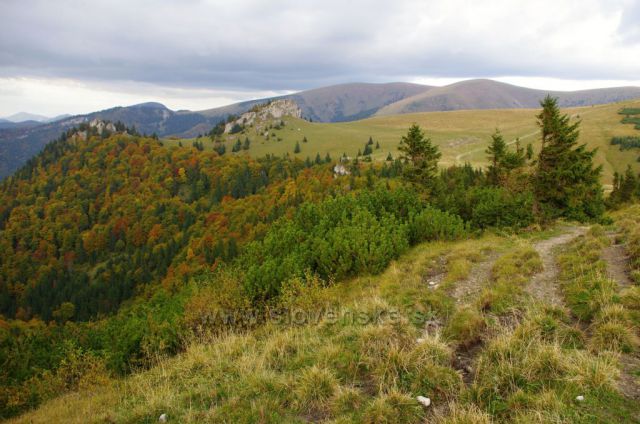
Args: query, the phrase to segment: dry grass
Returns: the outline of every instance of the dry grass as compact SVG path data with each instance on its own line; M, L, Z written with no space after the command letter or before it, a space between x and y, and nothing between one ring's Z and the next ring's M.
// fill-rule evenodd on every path
M202 422L267 423L320 421L338 423L478 423L501 422L539 423L546 422L632 422L640 407L617 393L616 379L620 371L616 352L638 352L637 338L633 334L639 292L635 286L621 292L607 284L589 284L586 302L567 301L568 309L529 303L521 290L540 268L540 259L527 242L517 238L489 235L479 239L447 243L429 243L416 246L379 276L357 278L326 287L321 284L302 285L290 281L281 305L305 309L331 306L336 314L302 325L270 323L242 334L207 335L193 341L186 351L173 358L159 358L155 367L101 387L52 400L12 422L116 422L121 423L156 422L160 413L167 413L171 422ZM487 250L509 251L495 262L485 293L476 304L457 306L444 287L432 288L427 283L432 278L449 279L452 283L469 275L469 266L482 260ZM562 258L562 280L565 296L571 295L571 280L583 284L587 262L599 270L598 251L604 246L599 229L575 243ZM457 356L474 343L477 357L473 363L473 379L467 386L455 366ZM584 305L589 308L591 328L584 332L574 318ZM508 325L500 324L499 314L511 311L519 318ZM435 405L427 410L415 400L418 395L430 397ZM582 406L573 401L579 393L589 397Z

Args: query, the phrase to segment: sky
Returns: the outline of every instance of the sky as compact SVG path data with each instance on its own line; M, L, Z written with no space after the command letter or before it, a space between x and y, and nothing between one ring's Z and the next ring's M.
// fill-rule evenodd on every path
M640 0L329 0L317 1L295 0L0 0L0 117L23 111L50 116L81 113L149 101L158 101L173 109L201 110L236 102L340 83L401 81L441 85L472 78L490 78L527 87L555 90L569 90L627 85L640 86Z

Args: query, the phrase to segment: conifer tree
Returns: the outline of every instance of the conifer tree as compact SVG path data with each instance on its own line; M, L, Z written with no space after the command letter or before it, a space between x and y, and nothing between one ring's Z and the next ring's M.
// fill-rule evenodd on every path
M437 147L432 144L430 139L426 137L424 133L417 124L413 124L406 135L402 137L399 147L401 154L401 159L404 164L403 177L407 180L413 183L430 189L434 183L437 173L438 160L442 157Z
M586 150L586 145L578 145L580 120L571 124L569 115L561 113L556 99L548 96L541 102L542 110L537 117L542 135L542 146L538 158L536 172L534 178L534 193L538 212L542 213L544 218L563 217L580 220L599 217L604 211L603 191L600 183L601 167L594 167L593 160L596 150Z
M296 154L301 152L300 144L297 141L294 149L294 153Z
M487 178L490 184L495 185L499 185L502 172L502 166L507 150L507 145L502 135L499 130L496 130L492 136L492 141L486 151L486 153L490 162L487 173Z

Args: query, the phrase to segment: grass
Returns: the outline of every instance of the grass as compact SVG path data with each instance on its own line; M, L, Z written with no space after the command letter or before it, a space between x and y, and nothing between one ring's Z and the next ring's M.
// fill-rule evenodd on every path
M640 405L619 393L616 380L621 371L617 354L638 351L635 316L640 297L638 286L620 290L591 277L592 272L602 271L599 253L606 244L604 231L599 228L572 244L560 258L562 288L568 308L532 303L522 290L541 267L540 258L529 242L553 233L502 236L489 234L477 239L422 244L411 249L379 276L358 277L326 287L320 282L304 286L292 282L279 306L303 311L334 311L308 323L268 323L248 332L212 335L202 332L187 344L185 351L174 358L159 358L154 368L49 401L36 410L16 419L12 422L116 422L120 423L157 422L159 415L166 412L171 422L278 423L282 422L399 423L579 422L637 422ZM501 254L492 267L479 300L461 305L452 298L452 288L468 279L489 251ZM470 358L473 372L466 380L458 362L460 354ZM636 220L621 215L616 219L632 231ZM433 406L426 409L415 400L418 395L431 398ZM434 279L448 282L434 287L427 283ZM573 289L573 279L587 290ZM576 395L585 395L584 403L575 402Z
M273 135L267 139L253 128L246 129L244 133L226 136L226 148L228 153L238 138L243 142L246 136L251 140L250 155L260 157L269 154L282 155L287 154L303 159L309 157L312 161L318 153L323 159L328 152L334 160L345 154L354 158L358 150L362 151L370 136L381 146L378 150L374 148L372 156L373 161L384 161L390 152L394 158L398 153L397 149L400 138L412 123L418 123L443 153L440 165L446 166L468 162L478 166L487 164L485 150L495 129L499 128L508 142L519 138L524 145L531 143L538 149L539 141L535 116L539 110L531 109L509 109L505 110L473 110L419 113L377 117L352 122L336 123L315 123L293 118L284 118L285 125L282 129L269 131ZM598 148L595 160L597 164L603 165L604 182L612 182L614 171L623 172L628 164L640 171L636 152L622 151L616 146L610 146L610 140L615 136L633 136L639 134L633 126L621 124L619 112L622 107L631 108L640 107L640 101L627 101L619 103L566 109L567 113L582 121L580 141L587 144L589 148ZM167 145L190 145L193 140L177 140L167 139L162 141ZM213 144L208 138L201 140L207 150L213 149ZM301 152L294 155L295 143L300 144ZM308 142L302 142L305 136Z

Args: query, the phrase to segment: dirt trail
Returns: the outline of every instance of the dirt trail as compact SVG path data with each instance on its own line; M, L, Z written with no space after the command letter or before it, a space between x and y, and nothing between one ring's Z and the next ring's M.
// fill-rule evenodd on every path
M559 272L559 268L556 261L555 251L557 247L567 244L579 236L585 234L588 228L584 227L572 227L566 232L560 235L534 244L534 248L539 254L543 264L543 271L533 276L526 289L534 298L540 301L557 306L562 305L563 301L556 282Z
M634 284L628 275L629 257L623 245L615 243L615 233L607 234L611 240L611 244L602 251L601 258L607 263L607 277L617 282L620 288L630 287ZM621 371L620 378L618 382L618 386L620 390L626 397L640 401L640 379L635 375L640 369L640 357L632 354L622 354L620 357Z
M456 300L456 303L463 304L469 303L477 297L485 283L491 278L491 271L495 262L500 255L499 253L494 251L481 261L473 264L473 266L467 278L456 282L452 288L450 295Z
M602 251L602 258L607 264L607 277L618 282L621 287L627 287L632 285L633 283L628 274L628 264L629 258L625 250L624 245L620 244L615 244L615 235L612 234L608 236L611 240L611 244Z

